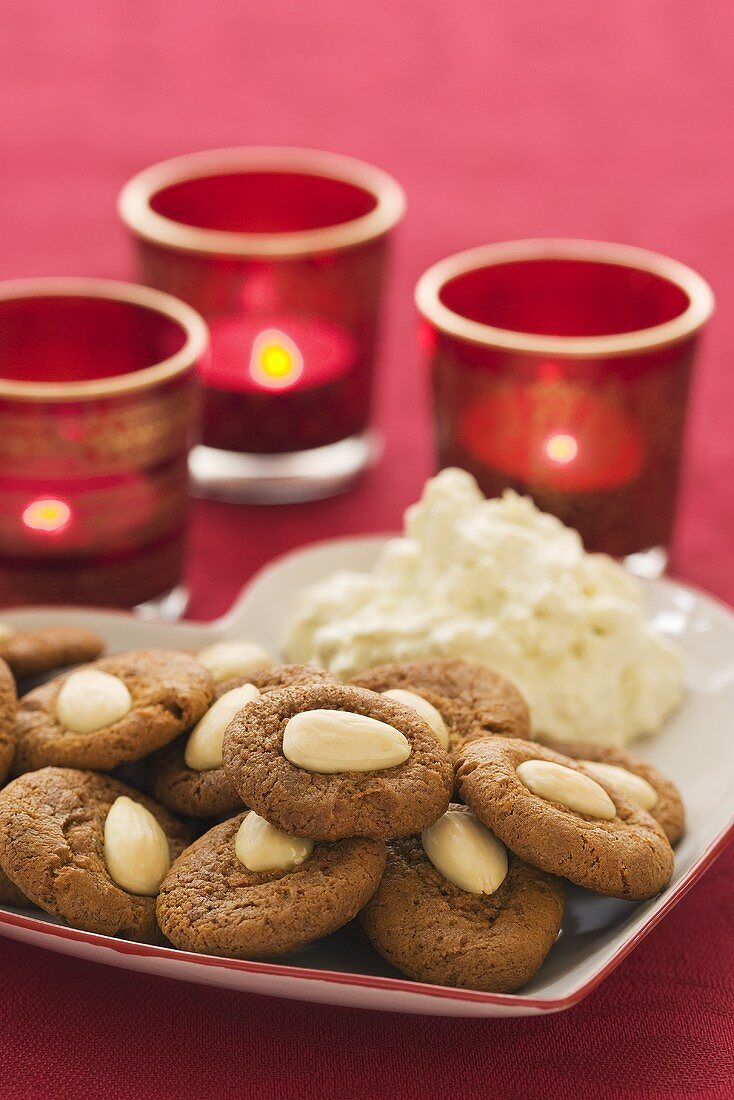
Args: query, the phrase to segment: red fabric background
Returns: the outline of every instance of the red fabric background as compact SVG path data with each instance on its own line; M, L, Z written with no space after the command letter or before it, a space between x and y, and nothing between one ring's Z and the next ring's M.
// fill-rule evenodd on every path
M574 0L544 5L524 0L376 0L372 3L280 0L65 0L0 0L0 277L73 273L127 276L131 260L113 208L120 183L143 165L179 152L240 143L300 143L359 155L392 171L408 189L410 211L398 241L385 334L380 417L389 438L386 459L356 492L334 501L282 510L247 509L202 502L195 509L190 572L194 615L205 618L224 612L247 577L270 556L318 536L394 528L432 466L426 399L414 334L411 287L426 264L458 248L519 235L586 235L658 248L688 262L708 276L720 300L698 373L674 571L733 601L732 372L734 268L730 243L733 8L708 0L688 5L625 0L606 6ZM734 1096L734 854L730 851L674 912L585 1004L559 1017L526 1021L447 1021L371 1014L227 994L108 970L0 941L0 1094L10 1098L99 1096L416 1097L443 1096Z

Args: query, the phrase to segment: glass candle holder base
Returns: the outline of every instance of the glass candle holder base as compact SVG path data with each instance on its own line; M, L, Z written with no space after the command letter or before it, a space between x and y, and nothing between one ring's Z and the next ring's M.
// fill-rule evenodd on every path
M627 555L623 560L624 564L628 571L639 577L646 579L657 579L664 575L668 561L668 554L665 548L661 546L656 546L643 551Z
M362 473L376 463L382 451L382 438L374 431L366 431L329 445L290 453L269 455L231 452L200 445L194 448L189 459L194 495L223 501L259 504L287 504L327 498L346 491Z
M182 618L187 608L190 594L188 588L183 585L178 585L158 597L137 605L134 609L136 616L143 621L176 622Z

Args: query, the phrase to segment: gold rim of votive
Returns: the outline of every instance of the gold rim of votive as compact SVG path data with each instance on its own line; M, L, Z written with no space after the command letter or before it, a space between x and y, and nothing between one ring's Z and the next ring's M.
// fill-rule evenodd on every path
M691 336L705 324L713 312L715 299L710 286L703 277L684 264L658 253L632 246L599 241L568 239L529 239L499 243L471 249L451 256L431 266L420 278L415 288L415 302L420 314L440 331L464 341L518 353L575 358L604 358L634 354L679 342ZM688 306L679 315L664 323L634 331L598 336L557 336L529 333L496 327L468 319L445 305L440 294L448 282L462 275L488 267L535 260L574 260L626 267L651 273L675 285L687 296Z
M140 172L123 187L118 200L118 214L134 235L170 249L199 253L241 257L289 259L353 247L385 235L402 219L406 203L404 191L394 178L377 167L348 156L315 150L286 147L242 147L193 153L158 163ZM247 233L191 226L159 214L151 206L151 199L162 190L185 181L220 175L270 171L305 175L337 180L367 192L375 199L375 206L365 215L330 226L294 232Z
M164 360L131 372L104 378L81 381L51 382L16 381L0 377L0 396L29 401L76 401L131 393L164 383L191 370L209 347L209 334L205 322L193 308L168 294L145 286L115 280L81 277L44 277L0 282L0 302L37 298L60 298L101 299L125 303L150 310L177 324L185 333L185 342L177 352Z

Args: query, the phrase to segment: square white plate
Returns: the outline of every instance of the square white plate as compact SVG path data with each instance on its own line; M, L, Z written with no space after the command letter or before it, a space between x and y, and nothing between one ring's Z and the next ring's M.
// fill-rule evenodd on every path
M62 927L40 911L0 910L0 934L52 950L119 967L238 990L325 1003L400 1012L479 1017L532 1015L563 1010L579 1002L605 978L693 885L734 834L734 613L711 598L669 581L646 582L650 615L659 629L676 641L684 653L687 691L685 705L658 737L637 746L637 751L667 772L682 790L688 814L688 833L676 850L676 872L670 887L655 899L640 904L607 899L570 887L562 931L544 966L521 994L491 994L419 984L404 978L378 957L353 925L280 962L260 963L199 956L170 948L142 945ZM256 576L224 619L206 625L141 622L126 614L78 610L22 610L1 613L3 620L22 628L49 622L88 625L106 637L111 652L146 646L198 648L216 639L241 637L258 641L274 653L279 651L283 627L299 589L339 568L369 570L383 541L381 536L320 543L278 559Z

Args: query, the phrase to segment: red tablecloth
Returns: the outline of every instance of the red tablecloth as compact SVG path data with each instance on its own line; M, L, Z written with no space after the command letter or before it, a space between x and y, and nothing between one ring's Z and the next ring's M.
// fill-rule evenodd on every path
M0 277L74 273L127 276L131 263L113 207L120 183L146 163L184 151L242 143L295 143L353 153L390 169L408 189L410 211L398 242L384 344L380 416L388 438L387 458L356 492L335 501L280 510L247 509L202 502L195 509L190 573L194 615L206 618L224 611L251 572L271 555L320 536L395 527L432 466L425 392L414 336L411 287L426 264L454 250L491 240L534 235L592 236L657 248L689 262L710 278L720 301L699 371L674 566L676 573L734 600L732 437L731 423L734 267L730 253L734 9L715 2L669 5L627 0L604 6L577 0L545 5L519 0L376 0L371 4L338 0L210 0L0 1ZM108 970L0 940L0 1095L7 1098L100 1096L407 1097L444 1096L734 1096L734 852L730 851L588 1002L556 1018L506 1022L449 1021L373 1014L234 995Z

